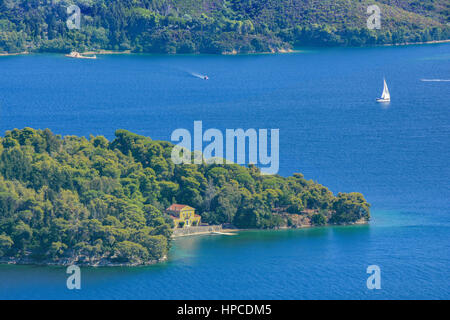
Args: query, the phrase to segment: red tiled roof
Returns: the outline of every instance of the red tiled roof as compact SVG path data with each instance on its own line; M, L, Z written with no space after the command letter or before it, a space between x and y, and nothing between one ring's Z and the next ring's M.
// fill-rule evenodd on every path
M168 208L166 209L169 211L179 211L186 207L190 207L186 205L177 204L173 204Z

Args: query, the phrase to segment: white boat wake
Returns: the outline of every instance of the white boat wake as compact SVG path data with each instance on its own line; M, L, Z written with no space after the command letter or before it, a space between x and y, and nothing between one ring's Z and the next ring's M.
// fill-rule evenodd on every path
M421 79L422 82L450 82L450 79Z
M191 75L198 78L202 79L206 79L207 77L207 75L197 74L199 73L190 72Z

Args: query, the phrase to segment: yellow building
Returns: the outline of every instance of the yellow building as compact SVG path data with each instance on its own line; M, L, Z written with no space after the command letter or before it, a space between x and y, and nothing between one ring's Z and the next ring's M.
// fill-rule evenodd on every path
M200 225L201 220L200 216L195 214L195 209L189 206L185 205L176 204L172 204L169 208L166 209L166 212L170 215L174 222L175 228L181 228Z

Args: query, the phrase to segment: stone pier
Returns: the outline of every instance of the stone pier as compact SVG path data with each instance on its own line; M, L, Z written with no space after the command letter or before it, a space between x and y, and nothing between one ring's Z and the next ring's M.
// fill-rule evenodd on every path
M210 234L217 232L222 232L223 228L222 229L222 225L212 225L210 226L193 226L181 228L174 229L173 234L173 238L193 235Z

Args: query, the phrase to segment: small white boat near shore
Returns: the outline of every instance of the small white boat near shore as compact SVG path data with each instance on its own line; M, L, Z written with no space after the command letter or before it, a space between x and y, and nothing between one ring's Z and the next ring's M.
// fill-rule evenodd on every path
M385 103L390 102L390 94L385 78L384 81L384 85L383 92L381 98L377 98L376 101L380 103Z
M65 56L70 58L85 59L95 59L97 58L96 55L90 56L85 56L79 53L79 52L74 51L69 54L66 54Z

